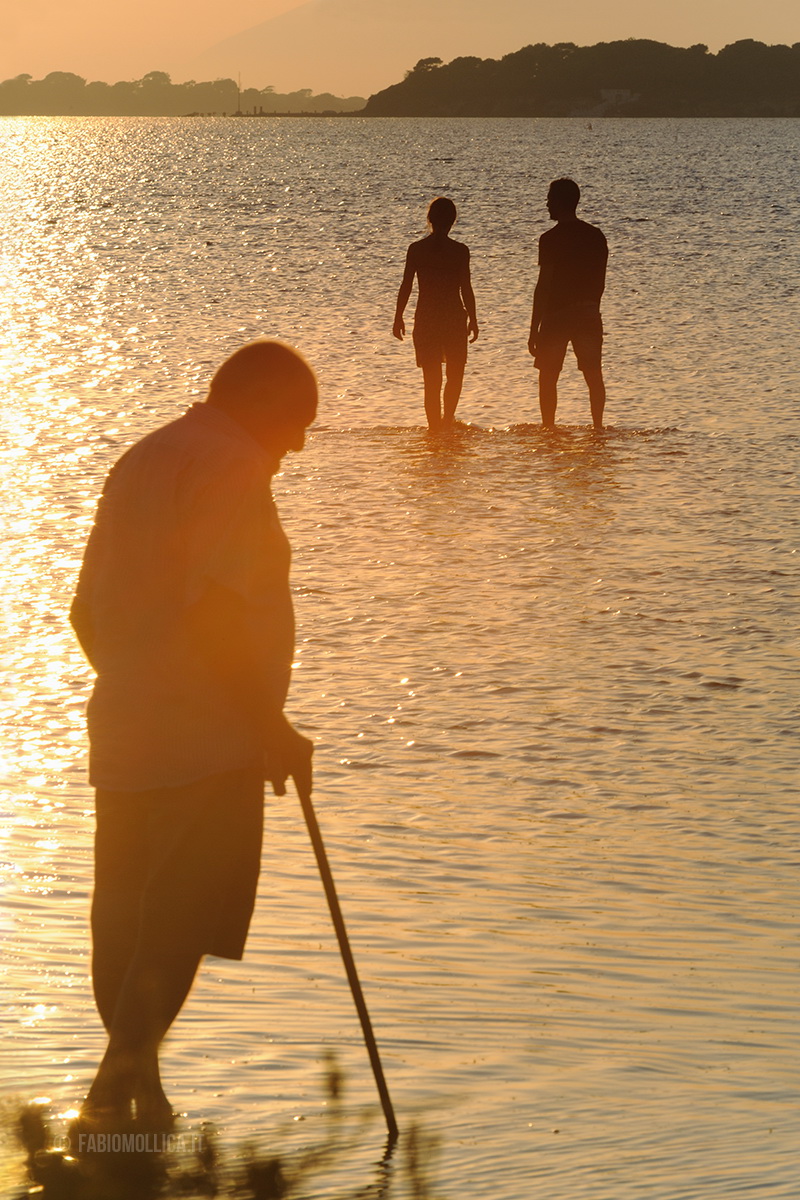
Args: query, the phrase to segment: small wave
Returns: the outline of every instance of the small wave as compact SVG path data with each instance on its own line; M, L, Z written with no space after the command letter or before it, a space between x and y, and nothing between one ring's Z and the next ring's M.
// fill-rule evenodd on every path
M495 752L480 750L460 750L451 752L450 757L470 759L493 759L503 757Z

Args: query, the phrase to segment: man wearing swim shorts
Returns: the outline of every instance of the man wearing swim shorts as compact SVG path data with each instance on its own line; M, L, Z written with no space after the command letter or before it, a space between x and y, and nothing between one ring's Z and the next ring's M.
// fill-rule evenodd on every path
M294 648L294 623L289 584L290 550L270 492L271 479L287 450L300 450L318 402L315 376L299 354L280 342L261 340L241 347L215 372L207 398L133 446L112 469L105 483L70 614L75 631L97 675L87 714L90 744L90 780L96 790L95 886L92 905L92 975L96 1003L108 1035L107 1050L82 1108L81 1128L168 1130L173 1116L159 1078L158 1047L186 999L203 955L241 959L254 903L261 856L264 779L283 795L288 777L310 787L312 744L283 715Z
M539 274L534 293L532 318L528 346L539 374L539 401L543 428L554 428L557 403L557 384L568 345L572 345L579 366L588 386L594 429L601 430L606 397L602 366L603 327L600 312L600 302L604 289L608 252L606 238L600 229L577 218L576 211L580 196L578 185L571 179L563 178L551 182L547 197L547 209L556 226L542 234L539 241Z
M414 319L413 334L416 362L423 372L425 410L429 429L434 431L453 426L463 383L469 341L474 342L478 336L475 299L470 277L470 253L467 246L448 237L458 213L455 204L448 197L438 197L429 206L427 218L431 233L408 247L404 272L398 295L392 335L402 341L406 330L403 315L411 293L415 276L418 284L418 296ZM445 367L444 390L442 395L442 363Z

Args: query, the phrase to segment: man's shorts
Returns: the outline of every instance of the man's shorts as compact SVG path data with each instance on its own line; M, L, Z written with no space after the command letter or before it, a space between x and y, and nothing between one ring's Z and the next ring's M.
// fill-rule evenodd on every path
M539 332L534 362L535 368L558 374L563 365L567 347L571 342L581 371L597 370L602 366L603 326L599 311L593 306L577 306L559 311L544 317Z
M468 350L467 323L467 313L463 312L445 320L416 319L413 330L413 339L417 366L423 368L444 363L452 367L463 367L466 363Z
M138 943L158 952L241 959L254 906L260 868L263 825L263 771L248 769L215 775L182 787L133 792L96 790L95 885L92 913L93 930L106 923L113 929L118 921L138 919Z

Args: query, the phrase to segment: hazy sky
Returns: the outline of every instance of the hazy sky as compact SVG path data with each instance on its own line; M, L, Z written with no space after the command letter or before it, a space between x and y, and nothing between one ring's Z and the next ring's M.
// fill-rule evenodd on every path
M136 0L136 4L107 0L6 0L0 30L0 80L26 72L37 79L54 70L70 71L89 79L135 79L152 70L168 71L176 82L187 78L204 79L241 73L243 86L274 86L279 92L306 87L363 96L399 80L419 57L435 55L447 60L461 53L495 57L531 42L571 41L582 44L628 37L648 37L680 46L703 42L713 50L746 36L769 43L800 42L800 1L791 0L674 0L668 5L645 5L642 0L574 0L568 5L556 5L549 0L294 0Z

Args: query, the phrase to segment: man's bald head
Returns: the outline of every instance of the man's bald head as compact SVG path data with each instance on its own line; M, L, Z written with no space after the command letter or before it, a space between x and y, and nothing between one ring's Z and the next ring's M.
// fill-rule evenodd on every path
M315 375L301 354L291 347L277 340L259 339L243 346L232 354L218 369L212 379L207 399L209 404L224 411L241 425L273 456L275 468L286 451L302 449L306 428L314 420L317 409L318 390Z
M266 420L272 414L279 423L287 417L304 418L307 425L315 418L317 402L317 385L313 371L299 352L286 344L275 340L259 339L243 346L233 353L217 370L212 379L207 402L229 411L252 408L262 409Z

